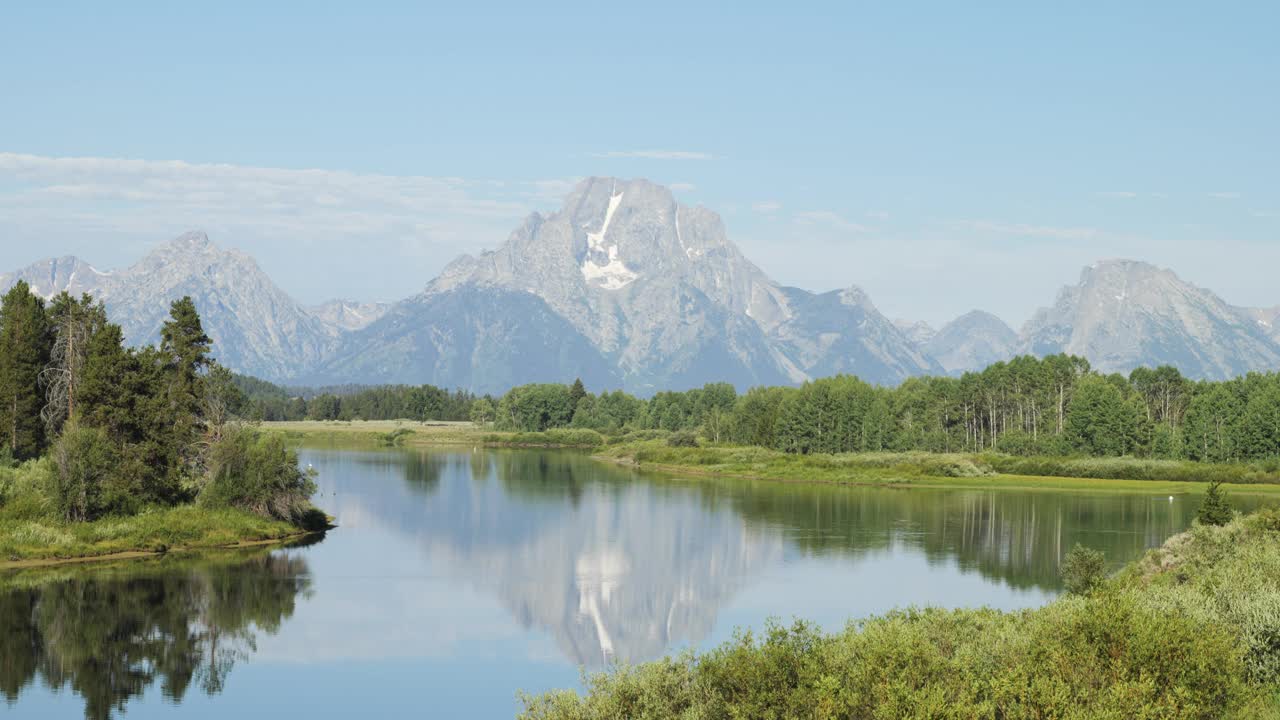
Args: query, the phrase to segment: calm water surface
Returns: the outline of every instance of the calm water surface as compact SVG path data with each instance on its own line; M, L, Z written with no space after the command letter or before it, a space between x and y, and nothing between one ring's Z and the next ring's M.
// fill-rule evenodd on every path
M646 476L565 453L305 450L301 460L319 470L317 503L336 516L340 528L310 546L85 568L0 573L0 715L22 718L256 717L271 714L318 717L511 717L517 709L516 691L578 686L579 668L598 669L615 660L644 661L688 646L705 647L728 639L736 628L761 628L768 618L807 618L838 630L848 619L909 605L1028 607L1043 604L1059 593L1058 561L1077 542L1105 550L1112 564L1124 563L1189 524L1199 498L1119 494L858 488L724 481L687 481Z

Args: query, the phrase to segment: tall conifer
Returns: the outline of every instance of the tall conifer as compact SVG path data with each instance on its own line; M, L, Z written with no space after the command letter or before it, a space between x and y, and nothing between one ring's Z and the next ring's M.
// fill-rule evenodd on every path
M46 438L40 414L43 403L39 386L39 375L48 363L50 348L49 324L42 299L33 294L25 281L19 281L0 299L0 445L9 448L15 457L24 459L38 456L45 448Z

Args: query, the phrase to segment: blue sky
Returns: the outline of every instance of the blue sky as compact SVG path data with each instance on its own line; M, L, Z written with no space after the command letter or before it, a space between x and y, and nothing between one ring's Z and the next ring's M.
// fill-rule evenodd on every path
M720 211L734 240L767 272L783 282L817 290L861 284L888 315L941 321L978 306L1018 324L1096 258L1123 256L1156 261L1240 304L1280 305L1274 274L1280 263L1280 43L1280 5L1273 3L1076 3L1062 9L1034 3L606 3L546 5L519 3L45 3L6 3L0 13L0 269L13 268L50 255L77 254L105 268L128 264L165 239L200 226L219 244L246 249L288 290L308 302L332 296L393 300L419 290L450 258L499 244L527 211L553 210L575 179L589 175L644 177L674 186L681 200Z

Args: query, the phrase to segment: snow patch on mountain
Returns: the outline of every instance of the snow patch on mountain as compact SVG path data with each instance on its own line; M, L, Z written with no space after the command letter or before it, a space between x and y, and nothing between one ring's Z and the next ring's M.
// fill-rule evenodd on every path
M605 239L614 215L622 201L624 193L619 192L610 196L603 224L598 233L587 232L588 251L580 267L583 276L588 283L607 290L617 290L636 280L640 276L626 266L619 257L617 242L607 246Z

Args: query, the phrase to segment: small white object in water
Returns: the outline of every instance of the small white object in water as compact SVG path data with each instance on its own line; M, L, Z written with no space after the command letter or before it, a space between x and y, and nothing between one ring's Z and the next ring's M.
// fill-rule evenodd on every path
M1173 502L1174 500L1174 496L1170 495L1168 499L1169 499L1170 502Z

